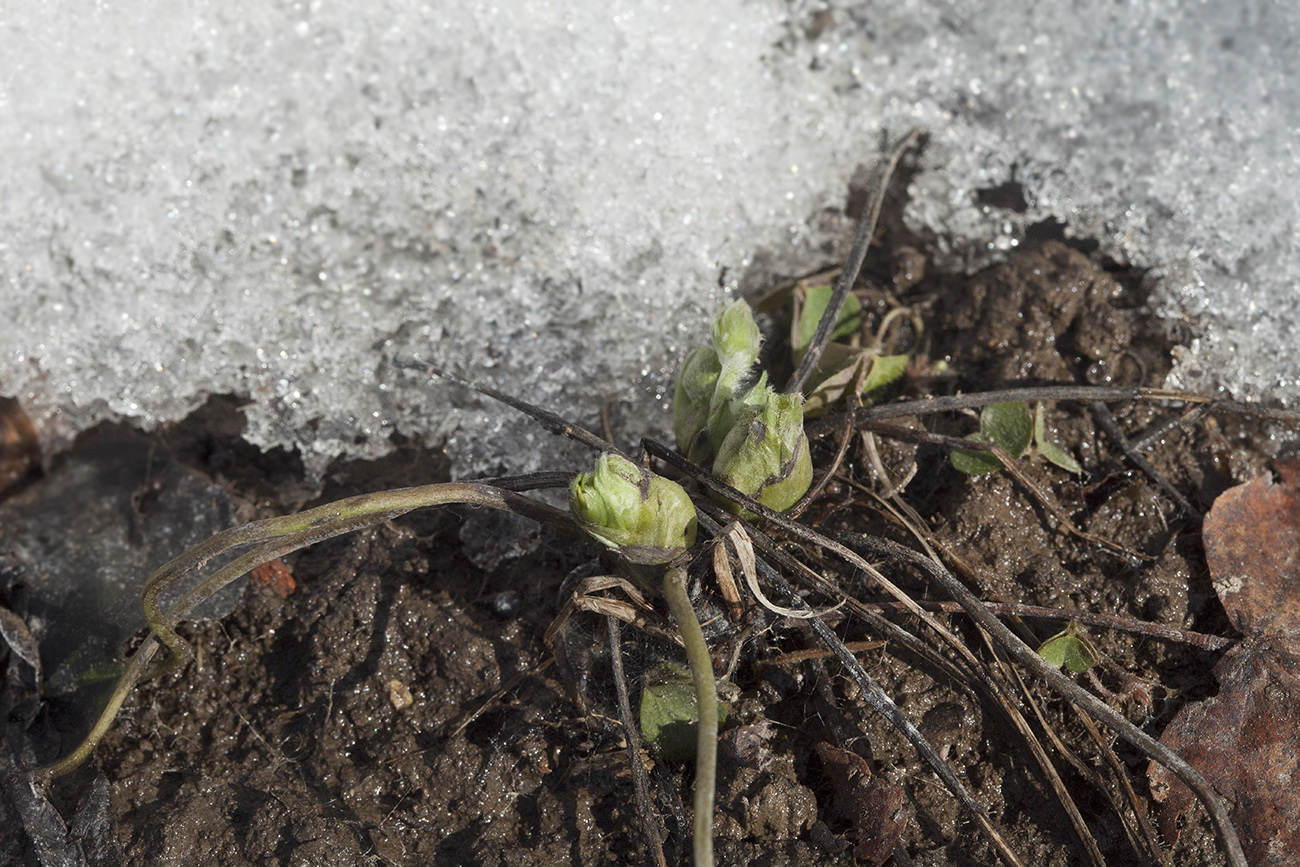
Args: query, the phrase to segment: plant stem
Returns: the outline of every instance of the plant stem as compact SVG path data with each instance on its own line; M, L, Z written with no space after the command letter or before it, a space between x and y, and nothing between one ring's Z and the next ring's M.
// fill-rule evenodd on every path
M716 778L716 761L718 726L718 705L715 678L708 647L688 594L686 568L679 566L668 568L663 580L663 594L682 635L696 692L698 717L695 793L694 802L693 851L695 867L713 867L712 825Z
M146 618L153 633L134 654L101 715L83 742L69 755L55 764L32 771L32 779L42 785L71 771L85 761L110 728L122 704L139 681L175 669L192 655L188 644L175 632L175 626L206 598L255 567L322 540L378 524L416 509L453 504L465 504L510 511L559 528L575 529L569 514L513 492L474 482L435 484L356 496L292 515L267 519L223 531L159 568L147 581L142 600ZM175 581L197 571L218 555L250 544L255 547L202 580L163 612L160 595ZM149 664L162 643L169 657L151 669Z

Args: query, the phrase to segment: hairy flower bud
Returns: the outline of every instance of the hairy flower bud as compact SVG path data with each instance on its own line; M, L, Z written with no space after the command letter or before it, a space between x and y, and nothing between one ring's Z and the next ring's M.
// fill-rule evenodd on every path
M736 367L746 372L757 360L761 343L761 335L749 304L741 298L726 306L718 315L711 327L712 342L724 367Z
M693 445L696 439L706 427L721 366L717 352L711 347L700 346L694 349L688 354L677 377L673 408L674 434L679 450L689 457L694 449Z
M725 401L715 403L710 412L707 423L709 450L700 449L700 437L695 442L697 449L687 456L697 464L706 464L714 460L719 451L724 440L734 427L742 413L749 407L766 405L774 393L767 381L767 373L763 372L757 383L742 396L734 397Z
M761 343L761 335L748 302L737 300L722 309L711 326L712 347L698 347L689 353L677 378L674 400L674 434L679 450L695 463L705 465L710 463L743 407L757 402L767 390L765 376L742 396L738 393L757 360Z
M697 523L695 508L685 490L675 482L648 472L626 458L611 453L599 457L593 472L579 474L570 486L569 509L580 527L604 545L619 552L631 562L641 564L663 564L675 559L695 542Z
M716 434L712 417L722 408L739 396L738 392L758 358L761 342L761 335L748 303L742 299L729 304L718 315L711 328L711 336L721 367L713 397L709 426L712 433ZM718 440L715 436L715 449Z
M713 468L714 474L734 487L776 511L783 512L793 507L811 486L812 468L808 441L803 429L802 396L775 394L768 389L764 403L745 407L739 414L734 425L720 446ZM754 517L733 504L729 507L748 518Z

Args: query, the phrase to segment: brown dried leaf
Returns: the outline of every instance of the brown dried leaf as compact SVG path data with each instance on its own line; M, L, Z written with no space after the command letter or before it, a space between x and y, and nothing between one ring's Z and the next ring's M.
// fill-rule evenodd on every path
M32 423L17 401L11 398L0 398L0 496L36 473L40 465L41 458L38 438Z
M858 842L854 850L854 857L874 865L881 865L892 855L897 841L908 821L902 790L885 780L873 775L866 760L857 754L823 742L816 745L816 751L832 784L831 804L841 817L851 823L858 833Z
M1244 641L1226 654L1214 670L1221 687L1217 696L1181 709L1161 739L1201 772L1228 801L1249 862L1254 865L1288 865L1300 863L1300 796L1295 787L1300 778L1300 496L1294 488L1297 465L1282 465L1278 470L1288 485L1274 485L1270 478L1258 478L1225 492L1216 501L1204 523L1204 544L1213 583L1233 623L1246 635ZM1153 763L1148 773L1153 795L1160 803L1160 828L1167 840L1177 839L1177 819L1195 797L1170 771Z
M286 599L296 590L296 582L290 569L282 560L276 559L254 568L251 573L253 578L281 599Z
M1234 625L1248 638L1268 634L1285 636L1293 641L1300 633L1300 495L1293 487L1273 484L1271 479L1263 476L1224 492L1215 502L1203 525L1206 557L1216 591Z
M42 670L38 644L23 619L6 607L0 606L0 635L16 655L31 666L35 673L35 680L38 692L41 687Z

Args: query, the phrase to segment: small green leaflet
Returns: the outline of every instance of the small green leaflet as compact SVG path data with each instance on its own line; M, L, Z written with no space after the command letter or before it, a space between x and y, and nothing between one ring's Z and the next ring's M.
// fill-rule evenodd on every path
M965 437L969 440L999 446L1013 458L1018 458L1026 452L1032 440L1034 428L1033 419L1026 404L1019 402L1003 402L988 405L981 411L979 432ZM1002 469L1002 461L990 452L959 450L952 451L950 458L952 465L961 472L973 475L992 472Z
M642 734L649 743L657 745L666 759L677 762L694 760L697 743L697 704L694 685L689 672L679 666L666 663L658 666L649 673L640 703L640 719ZM726 704L719 701L717 710L720 724L726 718Z
M1076 621L1071 620L1066 629L1046 640L1039 648L1037 652L1048 664L1058 668L1064 668L1075 673L1085 672L1098 663L1098 658L1089 641L1080 632Z
M810 287L806 290L792 349L797 360L801 358L812 338L831 298L833 289L830 285ZM848 293L830 338L833 341L852 336L859 330L861 319L861 304L852 294Z
M1053 464L1072 473L1082 473L1082 468L1074 457L1047 438L1044 406L1040 402L1032 416L1027 405L1021 401L990 404L981 411L979 432L966 436L967 440L999 446L1013 458L1019 458L1029 451L1031 444L1038 454ZM1002 462L990 452L957 449L950 454L950 463L961 472L972 475L994 472L1002 469Z
M1044 458L1055 465L1069 472L1077 474L1082 473L1082 468L1074 457L1054 443L1048 440L1046 435L1045 412L1042 402L1037 405L1034 426L1034 437L1037 449Z

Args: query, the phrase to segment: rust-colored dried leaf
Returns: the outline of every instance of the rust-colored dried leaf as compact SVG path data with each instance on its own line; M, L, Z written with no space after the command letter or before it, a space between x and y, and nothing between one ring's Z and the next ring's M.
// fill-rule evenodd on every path
M33 425L16 400L9 398L0 398L0 497L36 473L41 459L38 439Z
M1216 591L1234 625L1247 637L1269 634L1295 636L1300 630L1300 495L1294 488L1274 484L1269 477L1260 477L1224 492L1215 502L1204 523L1204 542L1207 561Z
M1292 650L1260 641L1248 641L1228 653L1215 669L1221 687L1217 696L1183 708L1160 738L1203 774L1231 806L1231 817L1241 838L1247 859L1252 866L1300 864L1300 800L1295 787L1300 778L1300 663ZM1149 772L1152 794L1160 803L1160 828L1166 840L1177 839L1177 817L1195 800L1191 792L1171 772L1153 763Z
M1300 863L1300 655L1300 498L1293 486L1297 475L1293 466L1278 467L1287 484L1275 485L1269 478L1258 478L1227 491L1217 499L1204 524L1204 544L1214 585L1232 621L1246 635L1242 643L1227 653L1214 669L1221 688L1215 697L1182 708L1161 738L1204 775L1232 806L1231 815L1251 865L1291 865ZM1195 797L1171 772L1153 763L1148 773L1153 795L1160 803L1160 826L1167 840L1177 839L1177 819Z
M296 590L296 583L290 568L282 561L277 559L254 568L251 573L252 577L265 587L270 590L284 600Z
M831 806L856 829L859 838L854 850L854 858L876 865L883 864L893 853L896 843L908 821L902 790L885 780L873 775L866 760L857 754L822 742L815 749L831 782L832 793Z

